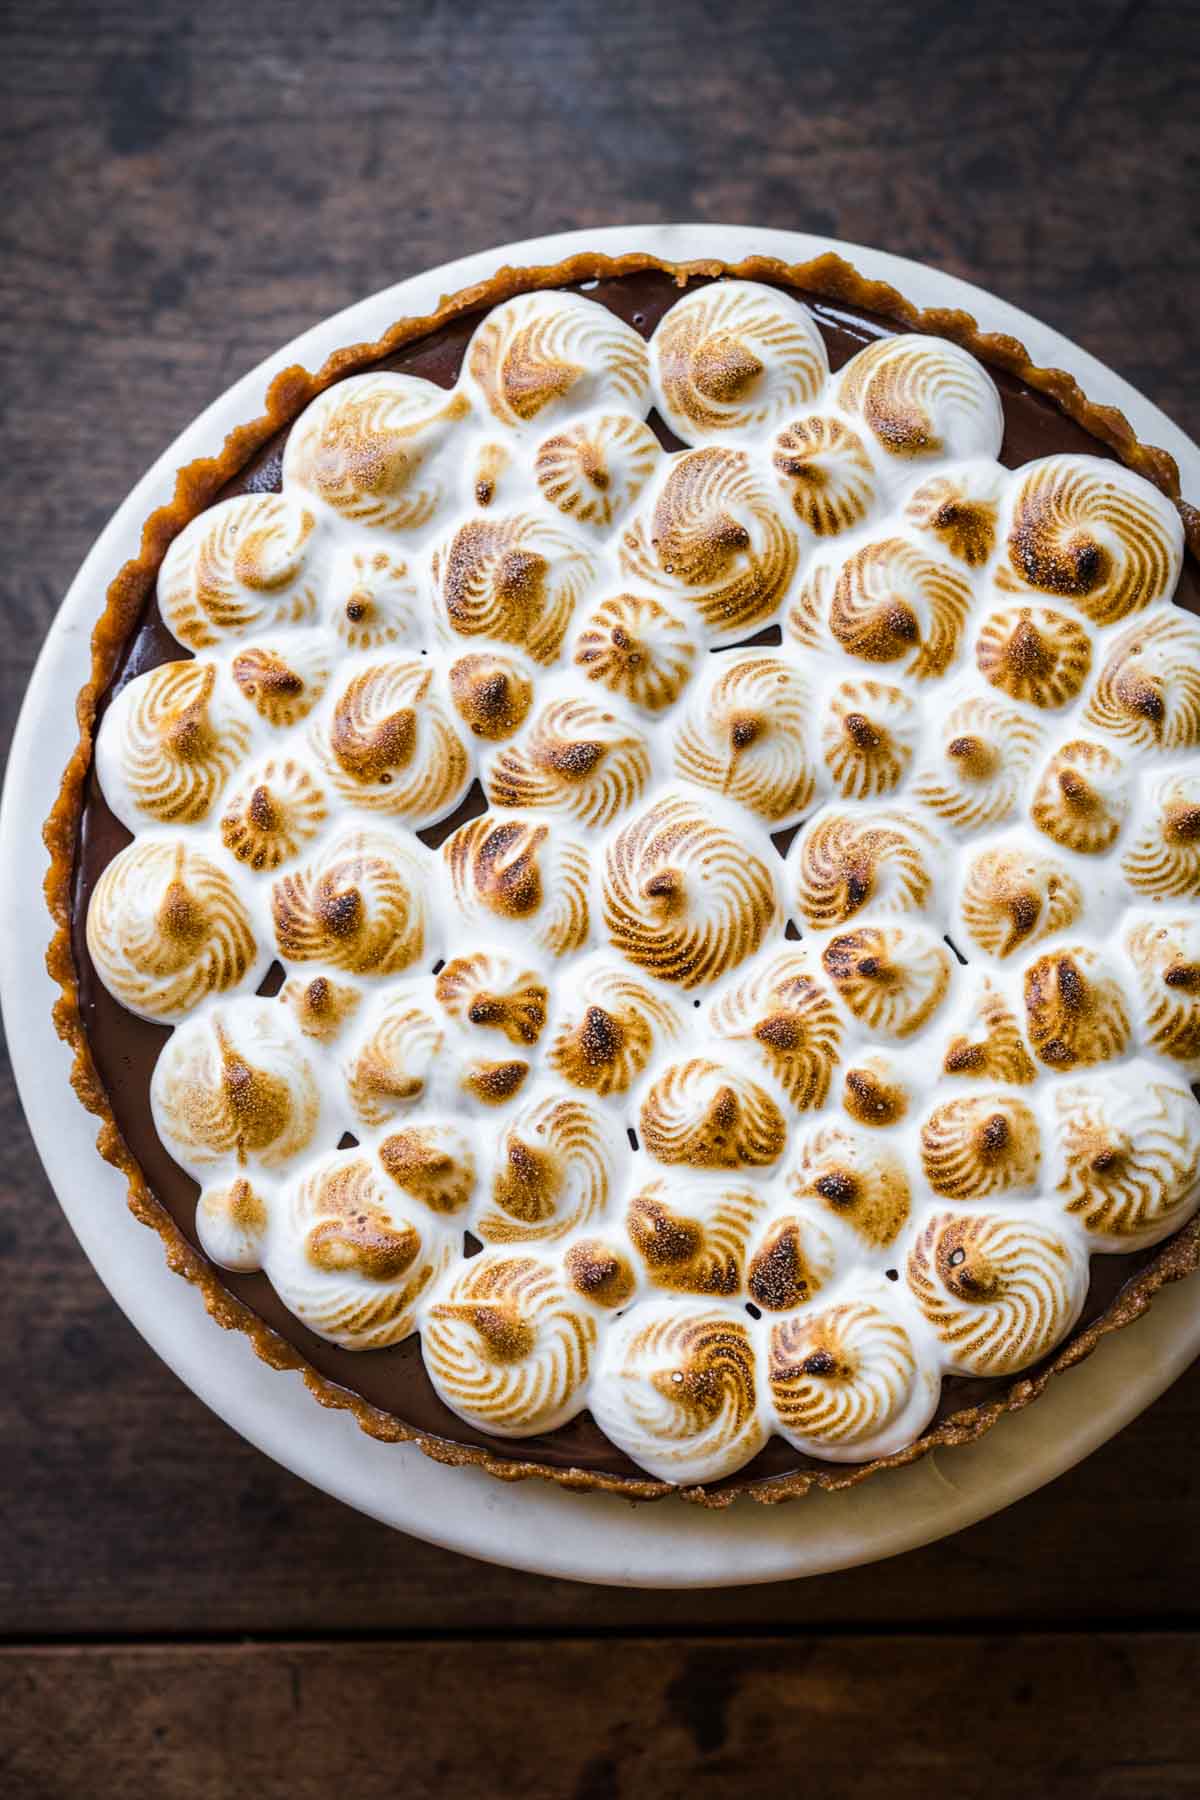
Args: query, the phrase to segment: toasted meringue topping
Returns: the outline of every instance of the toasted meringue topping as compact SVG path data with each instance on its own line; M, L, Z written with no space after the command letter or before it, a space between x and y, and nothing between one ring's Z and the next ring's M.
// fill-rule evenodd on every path
M929 900L935 869L936 839L914 814L873 808L858 813L825 808L803 830L789 854L790 885L802 914L813 927L833 927L846 923L868 904L875 912L892 913L920 911Z
M574 1243L564 1257L565 1270L573 1288L594 1305L609 1309L622 1309L633 1297L637 1283L635 1271L627 1255L620 1249L599 1238L585 1238Z
M935 537L942 550L972 569L983 566L991 556L997 538L998 502L1003 483L1003 473L994 462L964 464L957 472L936 475L921 483L909 496L904 515L913 525Z
M417 1305L451 1259L452 1242L361 1154L333 1153L286 1193L288 1228L272 1246L266 1269L285 1304L313 1331L351 1351L379 1350L400 1342L417 1327Z
M1149 796L1152 820L1138 835L1121 862L1122 871L1131 888L1154 899L1174 898L1195 900L1200 897L1200 776L1179 773L1157 783Z
M414 659L375 664L355 675L336 699L329 723L313 732L313 745L337 790L362 808L392 813L418 827L450 812L467 785L470 771L467 751L436 689L433 671L424 660Z
M505 921L521 927L539 947L556 956L564 956L582 947L589 933L589 867L587 851L581 842L534 820L486 815L459 828L442 847L457 905L466 923Z
M979 947L1001 959L1075 923L1083 912L1082 890L1061 862L1018 840L978 852L968 865L961 900L961 914L968 933Z
M201 650L253 631L302 622L315 616L319 583L317 563L319 537L313 512L286 494L246 495L216 503L186 526L168 550L159 573L157 595L164 622L173 635L192 650Z
M862 419L882 449L895 458L998 456L1003 430L1003 411L996 387L980 363L961 348L945 340L915 335L895 335L878 339L857 353L841 372L837 392L839 406Z
M217 664L206 661L168 662L132 680L119 692L102 720L96 747L96 769L105 798L116 815L134 831L144 821L180 825L197 824L208 816L230 774L247 751L250 733L244 721L216 699Z
M576 642L574 661L589 681L597 682L625 700L652 713L661 713L676 702L690 678L696 650L684 621L657 600L622 592L602 602L585 623Z
M728 1169L762 1167L776 1162L786 1144L786 1125L778 1107L764 1088L742 1075L700 1056L669 1065L654 1083L642 1105L640 1116L643 1146L654 1159L667 1165Z
M1200 919L1193 915L1177 915L1166 919L1136 914L1125 938L1125 945L1138 977L1142 1002L1142 1033L1144 1042L1158 1054L1192 1066L1200 1064Z
M483 1254L467 1263L428 1309L421 1335L426 1369L443 1402L461 1417L492 1434L518 1436L554 1430L584 1405L583 1390L596 1348L597 1324L589 1306L562 1281L553 1265L531 1255Z
M1046 709L1062 708L1079 694L1090 672L1092 653L1089 635L1080 623L1053 608L1041 606L1013 606L992 613L983 621L975 646L975 661L984 679L1013 698Z
M306 408L288 438L283 461L284 488L296 487L317 496L344 519L377 528L411 530L427 525L450 490L457 442L470 407L460 390L451 394L423 379L391 371L377 371L340 380Z
M825 1287L833 1274L836 1256L832 1240L821 1224L811 1217L785 1214L773 1218L755 1246L749 1269L748 1291L754 1303L765 1312L786 1312L807 1304Z
M824 1106L833 1070L837 1062L842 1030L838 1012L807 955L785 950L759 958L741 978L711 1003L707 1017L717 1035L743 1043L761 1058L798 1111Z
M1030 807L1033 823L1056 842L1080 854L1099 855L1109 850L1120 832L1128 802L1121 759L1105 746L1082 738L1065 744L1049 761L1034 791Z
M1190 749L1200 746L1200 626L1175 608L1162 608L1131 625L1115 642L1102 668L1084 714L1085 721L1137 745L1167 750Z
M797 1448L832 1460L858 1461L903 1447L932 1417L939 1387L935 1374L921 1365L912 1337L898 1318L871 1301L851 1298L776 1324L771 1333L768 1366L769 1390L783 1435Z
M858 525L872 507L875 496L875 480L870 458L859 435L842 420L811 414L795 421L778 434L773 445L773 465L798 517L816 537L831 536Z
M1119 983L1107 974L1099 953L1082 947L1070 947L1044 955L1025 969L1024 982L1027 1034L1036 1056L1051 1069L1067 1070L1079 1064L1091 1064L1121 1055L1128 1044L1130 1030L1127 1003Z
M443 1033L438 1021L415 993L401 991L390 994L387 1004L355 1047L347 1064L347 1088L353 1112L364 1125L376 1126L419 1103L424 1097L433 1067L442 1051Z
M556 1073L573 1086L603 1095L625 1092L644 1071L657 1051L681 1035L681 1022L674 1006L659 992L618 965L603 961L593 964L584 976L576 997L567 1005L547 1056Z
M460 527L449 542L434 552L432 568L442 616L450 633L465 638L485 636L524 648L535 663L546 664L556 660L575 607L594 578L596 564L592 554L558 525L530 513L502 518L471 519Z
M344 1025L355 1014L362 997L358 989L323 976L300 976L289 978L281 991L281 1002L290 1007L301 1030L305 1035L322 1042L329 1042L336 1038Z
M413 569L405 559L386 550L350 552L332 579L329 612L338 636L350 650L373 650L387 645L419 642L423 634L421 626L422 595Z
M438 1216L459 1213L470 1203L475 1183L475 1158L465 1135L451 1123L422 1121L393 1131L379 1144L378 1157L386 1176L407 1196Z
M780 604L797 566L798 545L761 476L745 452L714 446L684 452L672 459L651 509L642 511L622 536L621 561L625 576L683 597L712 635L728 640L767 622Z
M649 480L662 456L656 437L646 424L627 413L607 413L582 421L543 441L536 454L533 468L542 496L574 522L608 529L629 509Z
M819 642L819 623L824 617L833 640L848 655L871 664L894 665L920 681L942 676L956 657L971 600L971 590L963 576L949 564L935 560L900 537L892 537L861 547L844 563L831 584L830 571L822 569L801 589L789 626L802 641Z
M443 967L436 978L436 997L448 1014L463 1025L480 1031L497 1032L519 1048L536 1045L547 1020L550 999L549 990L542 978L503 952L486 950L454 958Z
M327 817L327 800L318 781L300 761L286 754L268 758L245 775L236 790L226 801L219 828L224 846L240 861L257 871L271 870L297 855L319 832Z
M908 1113L911 1097L909 1084L891 1057L872 1053L846 1070L841 1098L844 1111L858 1123L875 1129L886 1130L900 1122Z
M990 698L972 696L950 711L945 720L935 761L914 781L914 794L946 823L963 831L1001 823L1015 814L1033 758L1042 744L1041 728L1024 714Z
M313 1142L320 1110L320 1097L306 1048L286 1010L273 1002L247 997L224 1003L178 1026L159 1057L152 1080L151 1097L156 1128L173 1156L191 1173L218 1163L280 1167Z
M485 1243L555 1241L582 1226L597 1223L606 1208L619 1160L614 1128L591 1102L554 1091L526 1104L509 1125L500 1142L489 1204L481 1214L474 1229Z
M936 1193L951 1200L970 1200L996 1192L1033 1187L1037 1179L1040 1160L1040 1134L1035 1114L1025 1102L1000 1091L954 1098L937 1105L921 1127L921 1155L926 1178Z
M955 1034L948 1043L941 1065L943 1075L985 1079L1026 1086L1036 1080L1036 1070L1022 1039L1016 1019L1003 995L984 977L971 1001L964 1030Z
M423 954L430 931L428 855L420 844L375 829L349 832L326 846L315 860L302 870L280 877L272 888L271 907L280 955L291 961L322 961L348 972L366 975L396 975Z
M728 1306L663 1298L636 1306L615 1323L607 1338L590 1405L604 1434L651 1474L675 1483L716 1479L745 1464L763 1445L769 1432L759 1402L756 1354L745 1322Z
M630 1201L626 1218L627 1231L653 1285L672 1291L718 1297L734 1296L743 1288L747 1239L763 1202L749 1189L724 1188L715 1190L659 1178L646 1185Z
M205 1253L222 1268L238 1272L251 1272L261 1267L268 1222L268 1208L262 1196L243 1175L226 1183L204 1189L197 1204L196 1219L197 1236Z
M773 824L801 815L811 800L815 780L807 743L810 700L808 685L793 664L778 657L747 653L720 659L716 675L697 698L675 741L675 770L681 777L722 794Z
M291 727L307 716L325 691L333 662L322 637L293 634L287 639L287 649L255 645L247 646L236 654L231 665L232 676L242 695L269 725L281 729Z
M649 366L645 344L636 332L603 307L577 294L543 291L520 296L495 307L479 325L468 348L464 367L497 422L517 429L535 422L540 426L592 407L611 407L642 415L648 408Z
M823 951L822 962L826 975L844 1004L870 1031L902 1040L919 1030L941 1003L947 991L953 964L948 948L923 927L866 925L831 938Z
M919 715L908 695L893 685L869 679L843 681L830 695L821 737L825 763L841 796L846 799L874 799L888 793L901 784L907 774L918 733Z
M522 740L495 754L487 774L487 794L494 806L551 809L568 814L586 826L606 826L639 798L650 776L650 756L644 733L626 719L585 697L574 695L545 704Z
M604 918L612 946L645 972L688 989L712 981L755 953L780 916L771 867L750 849L743 834L738 834L687 796L667 794L621 830L607 851L603 873Z
M692 291L668 309L653 336L651 347L660 410L672 430L686 440L763 432L815 401L828 378L828 361L823 340L806 307L779 291L752 282L724 281Z
M870 1137L839 1123L812 1128L800 1142L787 1180L790 1195L809 1208L821 1208L850 1225L866 1245L882 1250L894 1242L909 1219L911 1188L903 1163L885 1139Z
M485 651L460 656L451 666L448 677L451 698L459 715L475 736L491 741L501 740L514 734L525 721L533 701L533 684L523 664L514 656L503 652Z
M1144 1078L1149 1072L1139 1068L1137 1081L1098 1075L1062 1088L1055 1094L1060 1172L1057 1188L1067 1212L1076 1215L1100 1248L1125 1251L1161 1240L1193 1209L1200 1175L1200 1110L1190 1090L1176 1082Z
M1097 625L1109 625L1172 594L1180 573L1183 549L1183 525L1173 504L1147 481L1118 463L1086 455L1054 455L1026 466L1019 474L1007 544L1009 564L1016 578L1029 587L1070 599Z
M105 988L127 1009L144 1017L167 1020L182 1018L205 997L229 991L245 983L257 965L258 953L250 917L231 876L204 855L178 842L136 838L107 865L90 897L86 926L88 951Z

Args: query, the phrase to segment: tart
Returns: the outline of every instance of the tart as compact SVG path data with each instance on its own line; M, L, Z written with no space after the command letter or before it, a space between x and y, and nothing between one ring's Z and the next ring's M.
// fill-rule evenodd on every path
M214 1316L375 1435L512 1480L533 1474L638 1498L680 1492L711 1506L840 1487L986 1429L1195 1266L1200 1244L1200 746L1200 527L1165 453L1139 444L1125 420L961 313L923 312L840 261L667 264L642 255L508 271L324 365L276 378L263 416L186 470L108 592L79 709L80 739L46 830L58 1029L75 1049L75 1089L102 1121L99 1146Z

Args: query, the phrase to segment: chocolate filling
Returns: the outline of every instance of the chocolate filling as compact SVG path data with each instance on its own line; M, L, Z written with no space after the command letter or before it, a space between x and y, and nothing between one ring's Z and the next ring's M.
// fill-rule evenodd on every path
M94 1062L129 1150L140 1164L152 1192L196 1250L195 1210L199 1187L173 1162L154 1129L149 1102L151 1072L170 1030L128 1014L105 990L88 955L84 925L92 888L109 861L131 840L100 794L93 769L89 774L77 848L73 892L72 945L79 976L79 1011ZM494 1457L636 1478L644 1474L605 1438L587 1412L550 1434L515 1440L493 1438L467 1424L442 1404L425 1373L418 1335L389 1350L352 1353L311 1334L279 1301L264 1275L220 1272L221 1283L287 1341L324 1377L422 1432L454 1443L484 1446ZM1009 468L1055 452L1114 455L1046 398L1001 369L992 369L1006 418L1001 460ZM647 337L681 291L667 274L652 271L582 284L590 299L603 304ZM455 321L378 364L452 388L479 314ZM882 317L801 293L820 327L835 371L868 342L901 329ZM128 680L162 663L189 655L167 631L151 595L99 713ZM1126 1282L1158 1252L1156 1248L1126 1256L1094 1257L1081 1327L1100 1317ZM278 491L287 431L283 429L264 445L220 496ZM755 1459L717 1488L818 1466L775 1437ZM950 1376L943 1383L938 1419L987 1399L1002 1389L999 1381ZM419 835L435 846L459 823L484 809L478 783L453 816ZM1200 574L1188 558L1175 596L1180 606L1200 615ZM649 421L668 450L682 447L654 413ZM271 994L280 986L276 965L260 990Z

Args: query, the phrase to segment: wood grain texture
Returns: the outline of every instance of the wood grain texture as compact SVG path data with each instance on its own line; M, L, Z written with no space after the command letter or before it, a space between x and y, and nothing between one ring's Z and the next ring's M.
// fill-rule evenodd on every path
M752 220L880 244L969 276L1059 326L1130 377L1195 433L1200 427L1193 296L1200 280L1195 107L1200 45L1195 6L1103 0L1017 0L1003 12L954 0L923 5L629 0L388 5L375 0L185 6L181 0L9 0L0 29L0 404L10 451L1 461L0 742L6 743L27 676L60 594L114 506L167 440L240 372L324 314L424 266L518 235L632 219ZM952 1542L876 1568L795 1586L678 1596L592 1591L475 1565L389 1533L306 1488L231 1435L157 1362L100 1290L42 1180L9 1081L0 1086L0 1351L6 1376L0 1398L0 1632L11 1638L223 1633L632 1630L940 1623L1195 1623L1199 1599L1200 1382L1194 1374L1080 1471ZM36 1749L35 1731L58 1734L67 1771L89 1708L128 1708L159 1792L220 1793L221 1758L249 1731L291 1718L286 1652L157 1653L172 1700L157 1704L139 1652L10 1659L11 1694L30 1696L24 1740L0 1727L0 1749L40 1794L76 1792ZM1060 1680L1035 1687L1036 1754L1079 1759L1062 1793L1186 1793L1195 1751L1178 1740L1161 1777L1106 1769L1099 1789L1092 1716L1077 1712L1069 1751L1049 1739L1057 1706L1134 1692L1169 1722L1176 1639L1121 1640L1058 1639ZM495 1653L486 1679L552 1682L581 1746L571 1771L580 1795L609 1792L605 1768L631 1735L650 1757L670 1681L696 1682L684 1650L588 1715L585 1695L607 1677L604 1649L561 1664L521 1647ZM981 1685L958 1680L958 1651L936 1646L901 1693L912 1744L905 1780L967 1774L970 1743L1005 1743L1010 1689L982 1704L989 1651L960 1652ZM468 1681L458 1650L325 1651L296 1652L314 1687L303 1739L320 1767L320 1717L364 1681L374 1700L404 1692L407 1669ZM785 1660L809 1711L862 1738L864 1693L911 1654L890 1644L855 1661ZM789 1713L768 1652L756 1651L758 1673L729 1712L727 1776ZM930 1749L929 1683L969 1712L971 1736L944 1752ZM680 1760L656 1765L663 1793L696 1763L697 1744L676 1720ZM191 1788L170 1785L176 1716L199 1770ZM466 1768L447 1704L437 1715L446 1769ZM813 1752L789 1722L781 1749L808 1768Z
M1178 1636L941 1637L727 1640L719 1644L617 1639L558 1642L314 1644L71 1649L0 1654L0 1705L14 1719L6 1774L24 1800L61 1800L83 1794L222 1800L235 1795L321 1800L334 1791L369 1799L470 1800L488 1794L581 1800L726 1796L749 1788L776 1795L792 1787L833 1797L887 1792L891 1800L925 1800L933 1792L967 1800L1027 1793L1067 1800L1139 1800L1200 1793L1200 1727L1194 1711L1194 1653Z

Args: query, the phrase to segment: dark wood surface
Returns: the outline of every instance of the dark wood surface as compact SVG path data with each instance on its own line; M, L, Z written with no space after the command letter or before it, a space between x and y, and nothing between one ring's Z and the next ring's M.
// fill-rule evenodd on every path
M6 744L30 667L63 588L115 504L168 439L235 376L306 325L367 292L451 255L539 231L633 220L700 218L812 229L885 246L974 278L1066 330L1200 434L1196 293L1200 287L1200 16L1196 7L1115 0L802 6L693 0L382 4L10 0L0 17L0 397L7 454L0 461L0 722ZM0 1543L0 1791L16 1796L296 1794L704 1794L814 1782L823 1793L1153 1795L1200 1794L1200 1733L1194 1701L1200 1622L1200 1379L1193 1372L1118 1439L1050 1488L954 1540L877 1567L801 1584L680 1596L584 1588L476 1565L383 1530L290 1478L223 1427L160 1365L101 1291L47 1189L7 1079L0 1086Z

